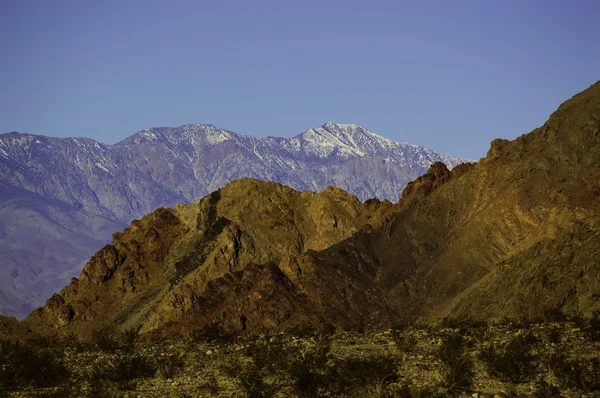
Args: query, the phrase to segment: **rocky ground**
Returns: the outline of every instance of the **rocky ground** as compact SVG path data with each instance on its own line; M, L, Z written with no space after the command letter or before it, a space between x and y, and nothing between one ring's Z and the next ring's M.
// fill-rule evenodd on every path
M150 342L137 341L134 333L116 333L108 328L98 331L91 343L80 343L73 339L53 340L31 340L26 343L1 343L0 396L19 397L83 396L94 397L396 397L445 396L491 397L518 396L600 396L600 319L522 324L507 323L483 324L448 317L435 326L398 324L392 329L368 332L324 330L314 333L304 330L270 336L239 338L223 333L219 328L209 327L189 340Z

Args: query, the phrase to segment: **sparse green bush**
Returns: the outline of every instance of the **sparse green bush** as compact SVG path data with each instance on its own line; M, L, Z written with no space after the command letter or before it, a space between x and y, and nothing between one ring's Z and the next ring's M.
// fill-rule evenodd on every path
M476 320L469 316L462 314L455 316L450 316L442 318L438 323L438 327L442 329L450 329L457 330L462 335L475 335L488 326L486 323L482 321Z
M8 390L24 386L44 387L56 385L68 378L69 373L64 363L64 356L62 348L56 341L48 339L39 339L26 342L18 342L0 341L0 390L4 389Z
M334 384L331 379L333 377L332 370L333 365L331 352L331 342L328 336L320 335L315 339L314 346L298 352L289 365L289 373L294 379L294 384L299 394L303 397L315 397L323 395L326 389Z
M166 356L159 357L157 361L156 360L158 370L163 378L167 379L172 378L178 374L184 367L185 363L182 357L174 355L168 355Z
M556 327L552 327L548 329L546 333L546 337L549 343L553 344L557 344L560 343L562 332L560 328Z
M241 378L242 386L248 397L249 398L263 398L272 397L278 388L278 385L273 383L268 383L265 381L265 377L263 373L259 368L252 367L241 374Z
M88 391L87 397L94 398L117 398L123 395L122 391L119 386L114 383L108 381L103 379L96 378L91 380L89 385L90 389Z
M229 332L223 328L220 324L216 323L209 323L204 325L201 329L194 332L192 336L192 340L196 342L203 342L210 343L225 344L229 343L235 339L235 334Z
M445 372L443 374L444 387L453 392L468 390L472 386L473 372L473 362L466 347L467 343L463 336L454 332L442 333L440 336L440 345L438 349L438 356L446 366Z
M409 316L401 316L394 320L391 325L390 328L393 334L394 333L401 333L410 328L414 326L416 322L416 318Z
M563 322L567 321L567 318L560 308L551 308L543 311L543 313L541 319L536 320L541 323L559 322Z
M314 335L315 331L315 328L310 325L304 324L299 324L286 330L286 333L297 338L307 338Z
M91 342L94 347L99 350L110 353L118 351L131 352L134 350L138 335L136 331L131 329L130 330L122 331L118 330L114 325L108 325L99 329L93 330L91 338Z
M392 329L391 333L396 346L400 351L406 352L410 352L414 350L417 344L417 338L413 330L410 328L401 332L397 330Z
M568 322L572 323L575 327L584 330L588 327L588 323L587 319L579 315L571 315L569 316L568 317Z
M253 398L271 397L277 390L279 386L272 378L268 383L266 378L273 375L285 367L285 355L283 355L283 349L280 335L270 338L258 339L250 341L245 350L245 354L251 358L252 362L242 368L240 378L242 386L248 397Z
M140 354L120 354L112 358L107 362L96 363L93 369L93 379L99 380L103 380L120 383L128 382L143 377L152 377L157 373L157 368L151 360L146 355Z
M511 382L517 384L523 382L533 373L536 357L531 353L532 345L535 341L535 337L529 332L514 335L506 342L499 344L489 344L485 346L480 353L480 357L487 367L490 374L506 382Z
M588 319L587 324L584 330L586 334L591 340L596 342L600 341L600 310L593 313L592 317Z
M293 327L287 330L286 334L299 338L305 338L312 337L317 335L321 335L330 336L334 335L336 331L336 327L330 323L326 323L317 328L308 324L300 324Z
M549 383L544 380L539 380L535 382L532 396L535 397L543 398L560 397L561 395L560 390L555 386Z
M135 345L138 339L138 335L136 330L132 329L128 329L119 333L117 337L119 341L121 346L121 350L128 352L131 352L135 349Z
M570 359L564 352L552 352L545 357L544 361L549 370L554 374L555 378L559 381L560 385L569 388L573 388L585 391L592 391L600 389L600 359L597 358L585 360L581 359Z
M338 384L345 390L360 388L364 388L377 396L384 396L388 390L389 385L398 381L398 370L399 366L397 358L386 356L349 358L336 362L336 373L339 380Z
M105 352L112 352L117 350L117 342L115 338L116 328L113 326L106 326L92 331L91 341L94 346L98 349Z
M219 384L217 379L214 375L210 375L203 380L203 384L200 388L207 393L211 395L208 396L218 396L219 390Z

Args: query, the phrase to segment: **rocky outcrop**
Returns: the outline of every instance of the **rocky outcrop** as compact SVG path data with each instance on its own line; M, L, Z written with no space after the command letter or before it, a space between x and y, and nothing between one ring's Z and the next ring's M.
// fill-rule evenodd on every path
M452 174L444 164L440 162L435 162L429 169L426 174L407 184L407 185L403 191L401 201L404 208L406 208L417 202L427 196L440 186L450 181Z
M327 308L313 298L314 291L322 288L323 281L316 278L322 274L309 267L299 268L301 258L311 251L323 250L361 230L367 231L378 227L391 203L374 199L364 203L338 188L330 187L318 194L309 191L299 192L279 184L247 179L233 182L195 204L178 206L174 209L160 209L138 221L121 233L116 233L112 243L96 253L84 268L79 278L71 281L70 285L49 299L44 307L33 312L24 322L40 333L52 330L59 334L75 332L85 335L108 322L125 329L134 328L142 333L167 334L190 333L210 322L219 322L231 329L251 333L280 330L304 323L317 325L330 319ZM339 278L330 274L327 283L336 283Z
M93 329L108 323L146 335L163 337L190 333L213 321L233 332L253 334L278 331L304 324L316 326L327 322L344 327L380 327L397 319L419 317L432 320L457 312L475 318L537 318L546 311L587 316L600 309L599 259L600 227L600 82L563 104L544 126L514 140L495 140L486 158L453 172L436 163L425 176L412 183L397 206L376 200L362 202L338 188L329 187L319 194L297 191L279 184L247 179L233 182L194 204L156 211L119 234L87 264L81 276L24 321L26 325L42 333L75 333L85 337Z
M561 106L544 126L512 141L495 140L487 157L459 177L448 180L448 172L440 168L414 184L405 197L409 202L414 192L422 191L416 202L394 215L389 223L368 234L358 234L311 257L322 263L353 269L377 269L375 285L389 296L388 303L398 314L438 318L457 309L471 316L487 318L501 316L531 318L549 308L583 316L600 307L600 290L593 280L599 266L594 248L596 225L590 221L600 214L600 137L598 133L600 109L600 81Z
M25 326L19 323L16 318L12 317L6 317L0 314L0 341L13 340L21 340L26 338L32 336L31 330L30 330Z
M271 137L259 138L237 134L208 125L192 124L176 128L151 128L141 131L114 145L107 145L84 138L56 138L16 133L0 134L0 291L15 297L22 306L0 298L0 311L22 317L32 308L41 305L50 295L66 285L71 277L77 276L90 256L110 241L111 234L159 207L194 202L234 180L247 177L283 183L299 190L321 191L328 186L339 186L363 200L375 197L396 201L406 183L420 175L435 161L443 161L451 168L464 160L439 154L424 148L389 140L356 125L328 123L288 139Z

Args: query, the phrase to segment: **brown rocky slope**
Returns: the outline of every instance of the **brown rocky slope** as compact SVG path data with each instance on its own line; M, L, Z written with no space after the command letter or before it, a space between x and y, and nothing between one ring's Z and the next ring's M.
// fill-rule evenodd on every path
M195 204L181 205L174 209L160 209L138 221L122 233L115 234L113 244L105 247L93 256L79 277L25 320L26 324L43 333L49 330L86 335L105 324L114 324L123 329L135 329L143 333L188 333L209 322L220 322L229 329L253 332L291 327L299 323L321 324L326 316L312 298L313 281L309 272L298 268L299 259L309 250L321 250L350 236L360 230L370 230L382 223L384 212L392 203L373 200L361 203L356 197L332 186L319 194L295 191L279 184L246 179L231 183Z
M319 325L327 321L343 326L386 324L402 316L437 318L456 311L478 318L536 318L547 310L560 310L570 314L587 315L600 308L598 221L600 212L600 82L561 105L543 126L512 141L496 140L480 163L451 172L436 164L427 175L408 187L399 205L376 201L363 202L333 187L319 194L297 192L281 185L241 179L208 196L197 204L158 210L115 236L114 243L98 252L86 266L81 276L24 321L33 329L85 334L107 323L161 336L189 333L207 323L217 322L227 329L252 333L280 330L303 324Z
M474 317L538 317L546 310L560 310L585 316L600 308L600 287L597 276L600 266L598 254L598 223L592 220L600 214L600 81L561 105L543 126L513 141L494 140L486 157L471 170L450 180L393 217L391 221L370 234L359 234L306 260L322 267L333 264L343 265L346 269L377 268L376 287L387 296L387 302L397 313L412 316L440 317L457 309Z

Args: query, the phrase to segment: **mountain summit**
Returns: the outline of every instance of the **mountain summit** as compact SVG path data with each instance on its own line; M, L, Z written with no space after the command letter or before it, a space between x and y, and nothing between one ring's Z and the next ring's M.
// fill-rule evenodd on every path
M600 306L600 82L561 105L543 126L512 141L494 140L486 157L475 165L460 166L451 171L441 162L433 164L427 173L406 188L398 205L372 200L363 202L333 186L319 194L295 191L279 184L245 179L231 183L193 204L158 210L133 224L89 260L80 277L24 320L24 325L41 333L74 333L85 338L93 330L109 323L150 336L169 337L192 333L213 322L235 333L253 334L280 331L304 325L316 326L331 323L344 328L389 325L393 320L421 318L435 320L451 313L482 320L502 319L536 320L548 313L590 317ZM345 140L346 155L359 148L349 134L331 133L326 126L307 134L329 140Z
M176 128L147 128L114 145L106 145L87 138L56 138L16 133L0 134L0 314L23 316L78 274L87 259L111 239L111 234L159 207L194 202L234 180L247 177L279 182L299 190L321 191L331 185L340 187L361 199L376 198L397 201L405 185L426 171L431 164L440 160L451 168L465 160L438 154L424 148L383 138L359 126L330 123L308 130L292 138L258 137L237 134L211 125L191 124Z

